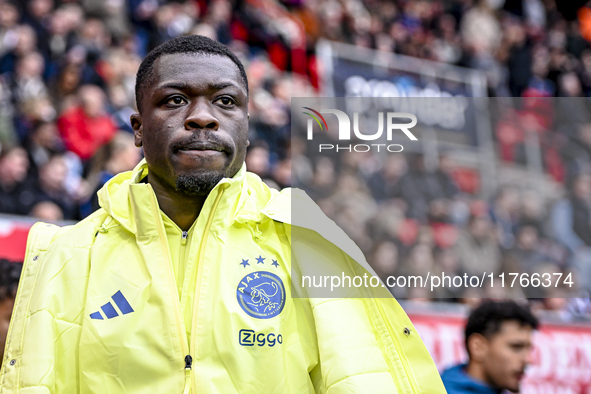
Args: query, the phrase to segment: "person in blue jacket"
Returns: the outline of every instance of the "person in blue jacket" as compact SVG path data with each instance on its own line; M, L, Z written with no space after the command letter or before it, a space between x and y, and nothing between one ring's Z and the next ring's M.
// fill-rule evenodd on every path
M532 344L532 332L540 326L537 318L527 309L517 304L513 301L486 301L470 313L465 329L465 344L469 359L468 363L455 366L448 369L442 373L442 379L448 394L472 393L477 394L497 394L505 390L517 392L529 361Z

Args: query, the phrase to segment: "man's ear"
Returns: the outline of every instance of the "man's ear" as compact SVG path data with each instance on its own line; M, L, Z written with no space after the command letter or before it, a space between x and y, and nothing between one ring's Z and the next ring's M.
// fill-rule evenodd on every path
M135 113L131 115L130 120L131 124L134 134L134 142L136 147L142 147L143 127L141 114L137 113Z
M469 336L467 343L469 356L471 361L482 362L488 355L489 342L487 338L480 334L476 333Z

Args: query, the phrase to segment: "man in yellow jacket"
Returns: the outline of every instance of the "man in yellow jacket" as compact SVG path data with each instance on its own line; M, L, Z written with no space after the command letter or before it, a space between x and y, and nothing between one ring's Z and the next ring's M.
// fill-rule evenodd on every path
M385 289L364 289L363 298L312 298L300 293L297 276L326 265L352 276L372 273L358 248L301 191L272 191L256 175L246 172L244 161L248 139L248 87L243 65L225 46L197 35L171 40L150 52L137 71L136 94L139 113L131 117L136 145L144 148L145 159L133 171L117 175L99 191L100 210L74 226L61 228L37 223L31 231L0 377L0 393L418 393L445 393L436 368L405 313ZM299 210L291 215L294 202Z

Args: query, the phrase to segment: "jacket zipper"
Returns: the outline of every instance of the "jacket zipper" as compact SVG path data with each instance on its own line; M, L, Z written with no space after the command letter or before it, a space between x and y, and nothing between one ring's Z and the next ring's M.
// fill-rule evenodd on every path
M183 393L184 394L189 394L191 385L191 375L192 363L192 359L191 355L186 355L185 358L185 387Z
M182 286L183 286L186 273L186 252L188 248L187 244L188 240L188 231L182 231L180 251L179 261L177 266L179 271L177 275L178 277L177 286L181 285L180 290L181 295L182 293ZM182 300L181 300L181 306L183 305Z
M185 386L183 394L188 394L190 391L190 387L192 363L192 358L189 353L189 347L183 320L181 316L180 305L180 301L175 301L172 306L174 313L179 338L181 339L181 346L182 352L185 356ZM161 242L161 246L166 258L166 271L169 283L169 288L174 290L175 296L178 291L176 287L172 270L172 264L169 253L167 251L166 239L167 239L166 235L163 230L162 225L157 226L159 238ZM155 195L152 193L152 203L154 212L159 212L159 210ZM191 361L187 364L187 360Z
M202 278L202 265L205 253L205 246L206 246L210 228L212 223L215 212L225 190L224 186L221 186L218 194L214 202L204 229L199 250L199 254L197 262L197 279L193 304L191 334L193 338L195 338L197 322L197 314L199 302L199 296ZM198 393L194 373L191 377L191 385L194 389L194 393ZM191 354L196 354L195 345L195 339L193 339L190 345L191 350L190 351Z

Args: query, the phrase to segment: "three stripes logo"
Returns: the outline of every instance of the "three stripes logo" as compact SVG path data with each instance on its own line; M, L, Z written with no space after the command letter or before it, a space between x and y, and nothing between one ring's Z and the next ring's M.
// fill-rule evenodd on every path
M90 319L104 320L103 314L109 319L119 316L119 314L111 302L109 302L100 307L103 313L101 315L101 311L94 312L90 314ZM133 308L131 306L127 300L121 292L120 290L111 297L114 303L122 314L126 314L134 312Z

